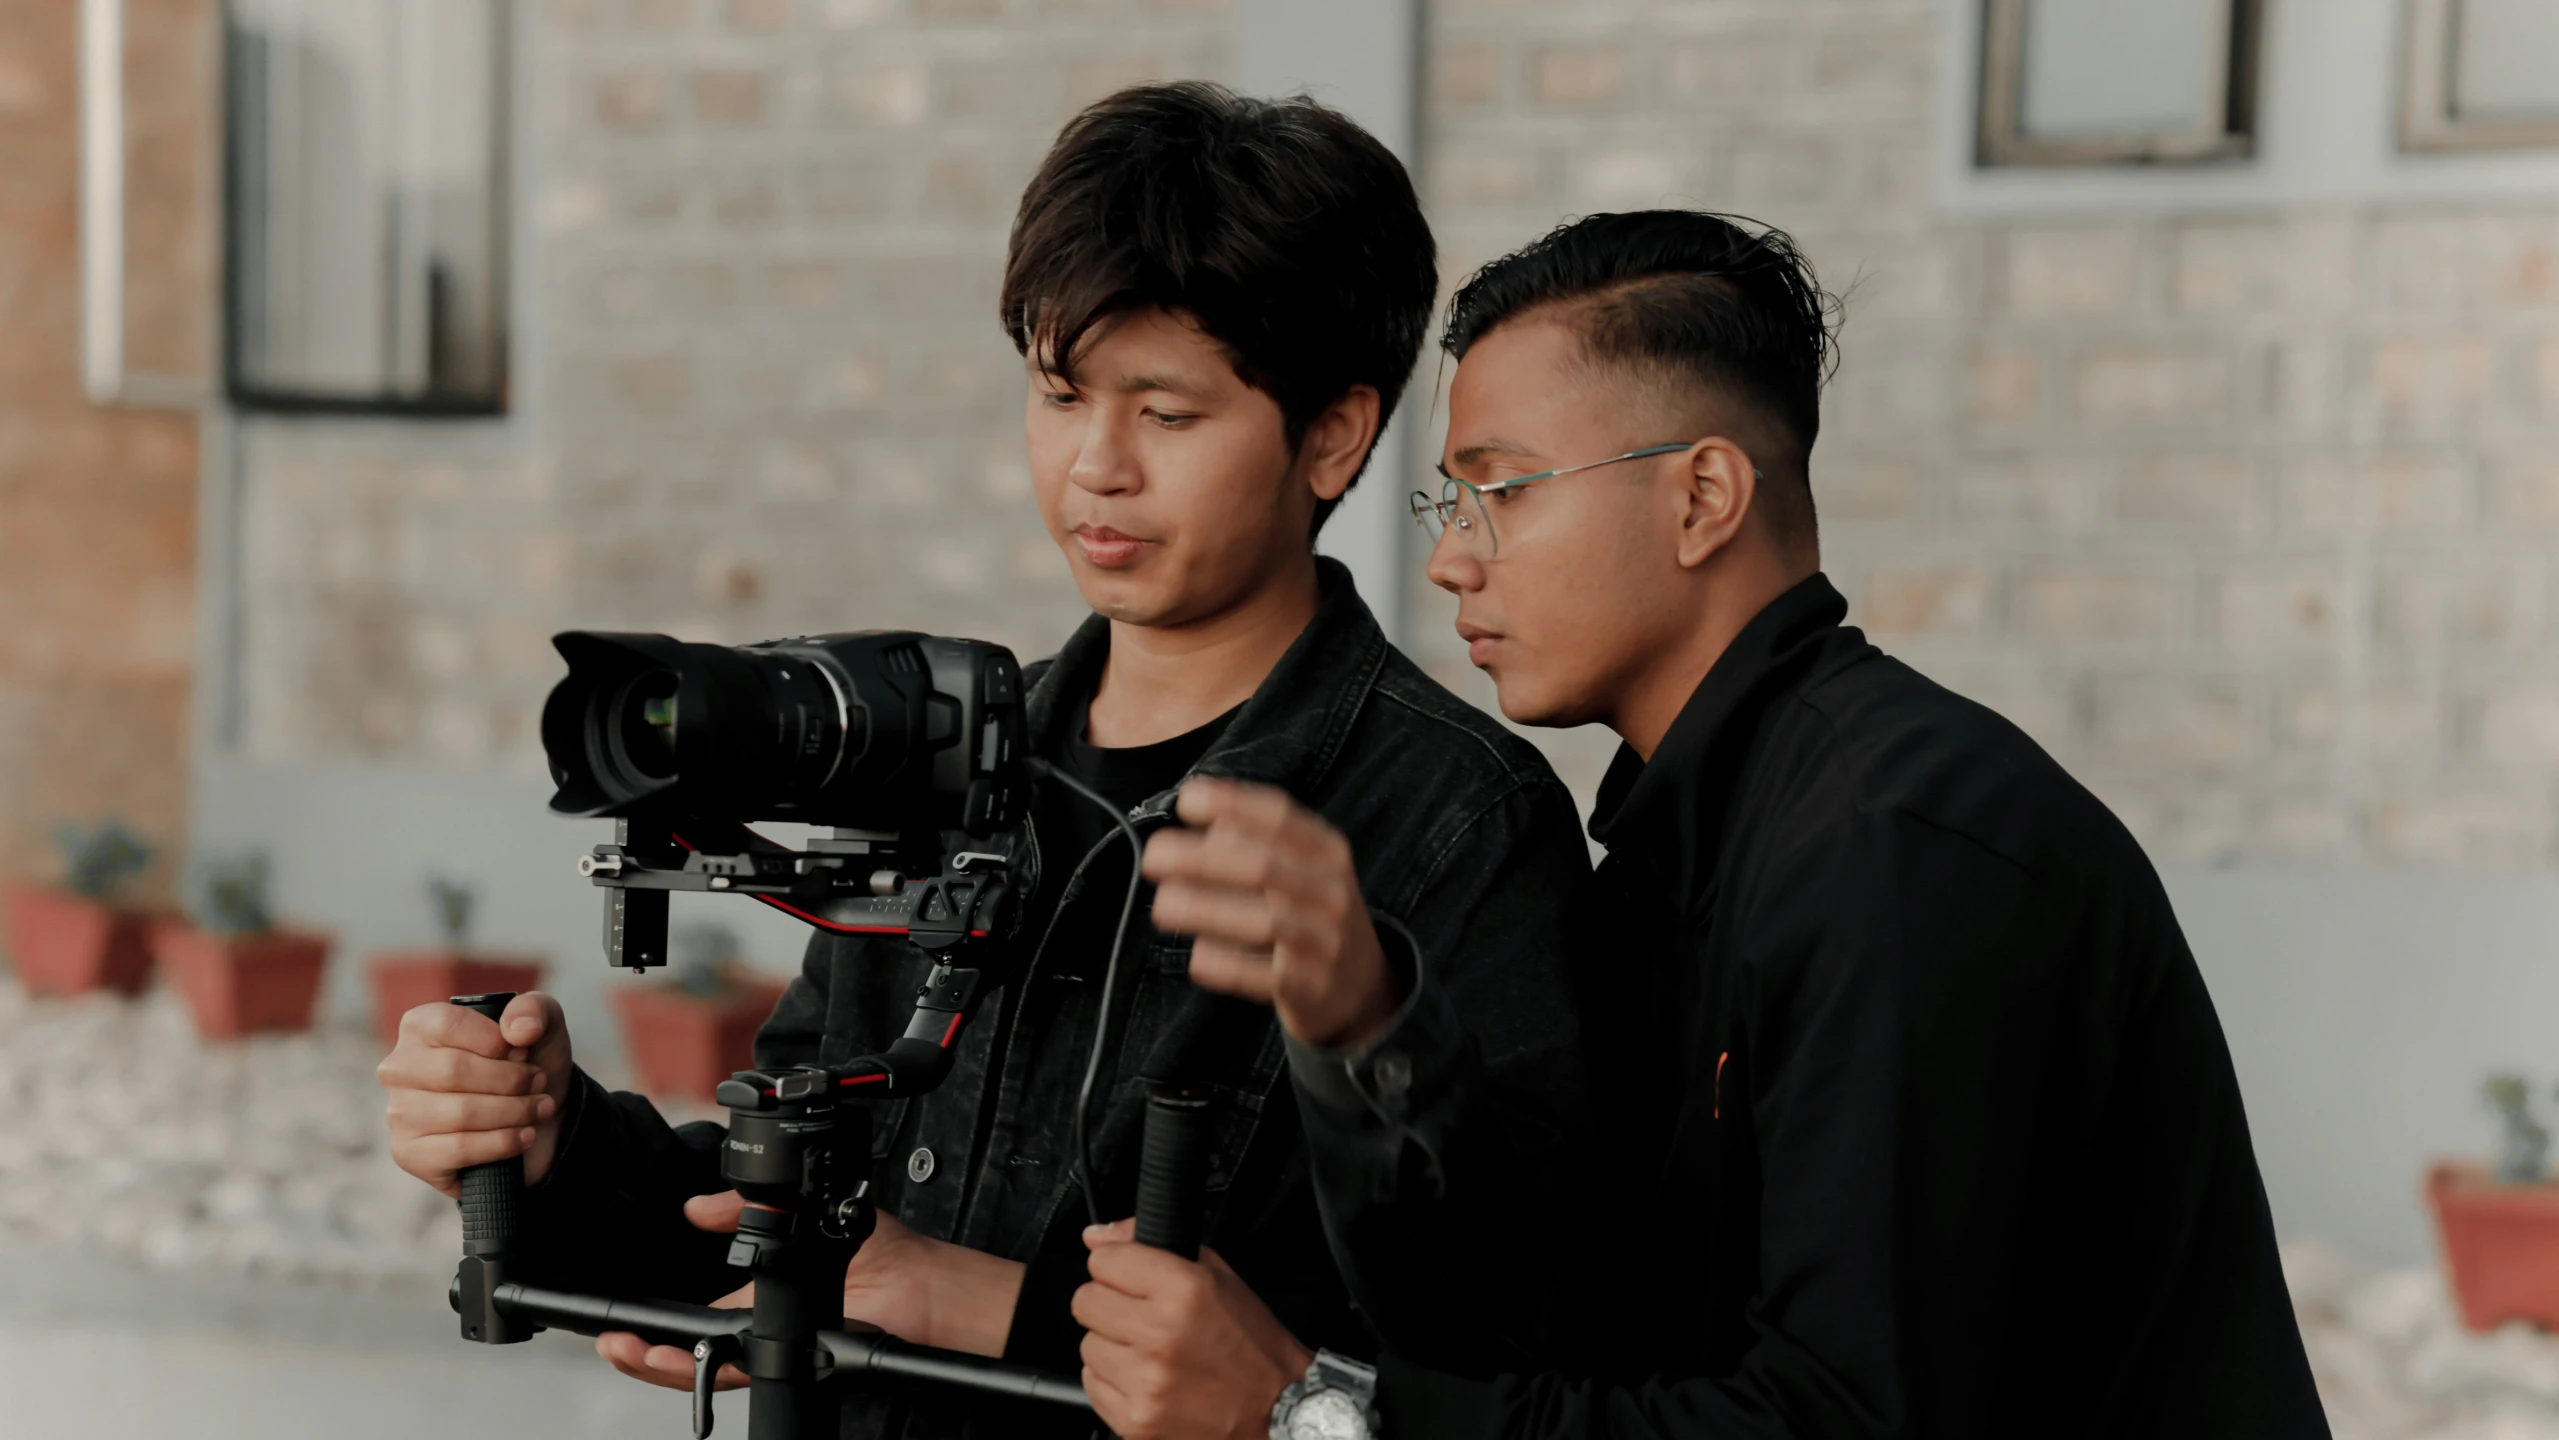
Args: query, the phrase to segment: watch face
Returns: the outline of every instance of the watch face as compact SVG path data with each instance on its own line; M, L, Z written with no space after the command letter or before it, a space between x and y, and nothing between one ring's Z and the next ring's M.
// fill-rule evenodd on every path
M1361 1406L1350 1394L1336 1390L1316 1390L1298 1402L1288 1415L1288 1440L1368 1440L1369 1432Z

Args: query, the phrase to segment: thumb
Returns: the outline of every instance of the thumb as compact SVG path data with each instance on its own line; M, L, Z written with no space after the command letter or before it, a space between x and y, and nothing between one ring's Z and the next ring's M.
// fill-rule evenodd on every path
M737 1229L743 1202L737 1191L695 1196L685 1202L683 1208L687 1220L697 1228L715 1232L732 1232Z
M1107 1224L1085 1227L1083 1238L1089 1249L1108 1244L1133 1242L1135 1219L1131 1217Z
M525 1057L539 1064L553 1057L566 1058L567 1034L563 1010L556 998L538 990L518 994L507 1006L500 1020L501 1034L510 1045L527 1053Z

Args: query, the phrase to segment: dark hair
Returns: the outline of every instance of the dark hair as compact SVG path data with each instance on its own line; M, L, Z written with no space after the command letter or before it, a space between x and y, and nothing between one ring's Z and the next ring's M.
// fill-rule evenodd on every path
M1183 312L1223 345L1238 376L1279 404L1292 450L1315 418L1356 384L1379 392L1381 434L1417 361L1438 286L1433 240L1404 165L1348 117L1305 98L1258 101L1203 82L1130 87L1093 104L1068 123L1026 187L1011 235L1001 298L1001 321L1019 349L1056 373L1070 375L1079 347L1119 316L1148 307ZM1326 501L1315 512L1318 529L1334 505Z
M1770 519L1781 541L1811 537L1813 517L1807 465L1820 425L1819 395L1836 359L1835 300L1821 290L1809 261L1785 232L1736 217L1697 211L1655 210L1595 215L1567 224L1480 269L1453 299L1442 344L1459 359L1485 334L1528 311L1556 308L1579 333L1586 353L1598 363L1657 367L1733 398L1782 427L1783 455L1753 457L1772 478Z

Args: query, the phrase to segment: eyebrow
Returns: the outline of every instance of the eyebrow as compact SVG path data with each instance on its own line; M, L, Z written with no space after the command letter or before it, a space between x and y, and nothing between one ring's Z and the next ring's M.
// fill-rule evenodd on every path
M1496 438L1478 442L1456 451L1453 457L1454 463L1462 467L1471 467L1493 456L1516 458L1532 457L1537 453L1531 447L1515 441Z
M1138 374L1125 377L1116 382L1113 388L1121 394L1137 394L1152 391L1160 391L1195 399L1201 396L1201 389L1193 383L1165 376L1149 374Z

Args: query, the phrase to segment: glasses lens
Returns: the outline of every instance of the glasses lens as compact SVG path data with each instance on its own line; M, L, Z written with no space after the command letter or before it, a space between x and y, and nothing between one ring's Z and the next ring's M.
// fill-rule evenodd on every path
M1445 526L1445 518L1441 507L1433 502L1425 492L1415 491L1408 496L1408 508L1414 520L1435 543Z
M1488 513L1478 492L1463 484L1451 480L1444 488L1444 497L1451 518L1448 523L1457 529L1469 550L1480 558L1491 558L1497 551L1497 541Z

